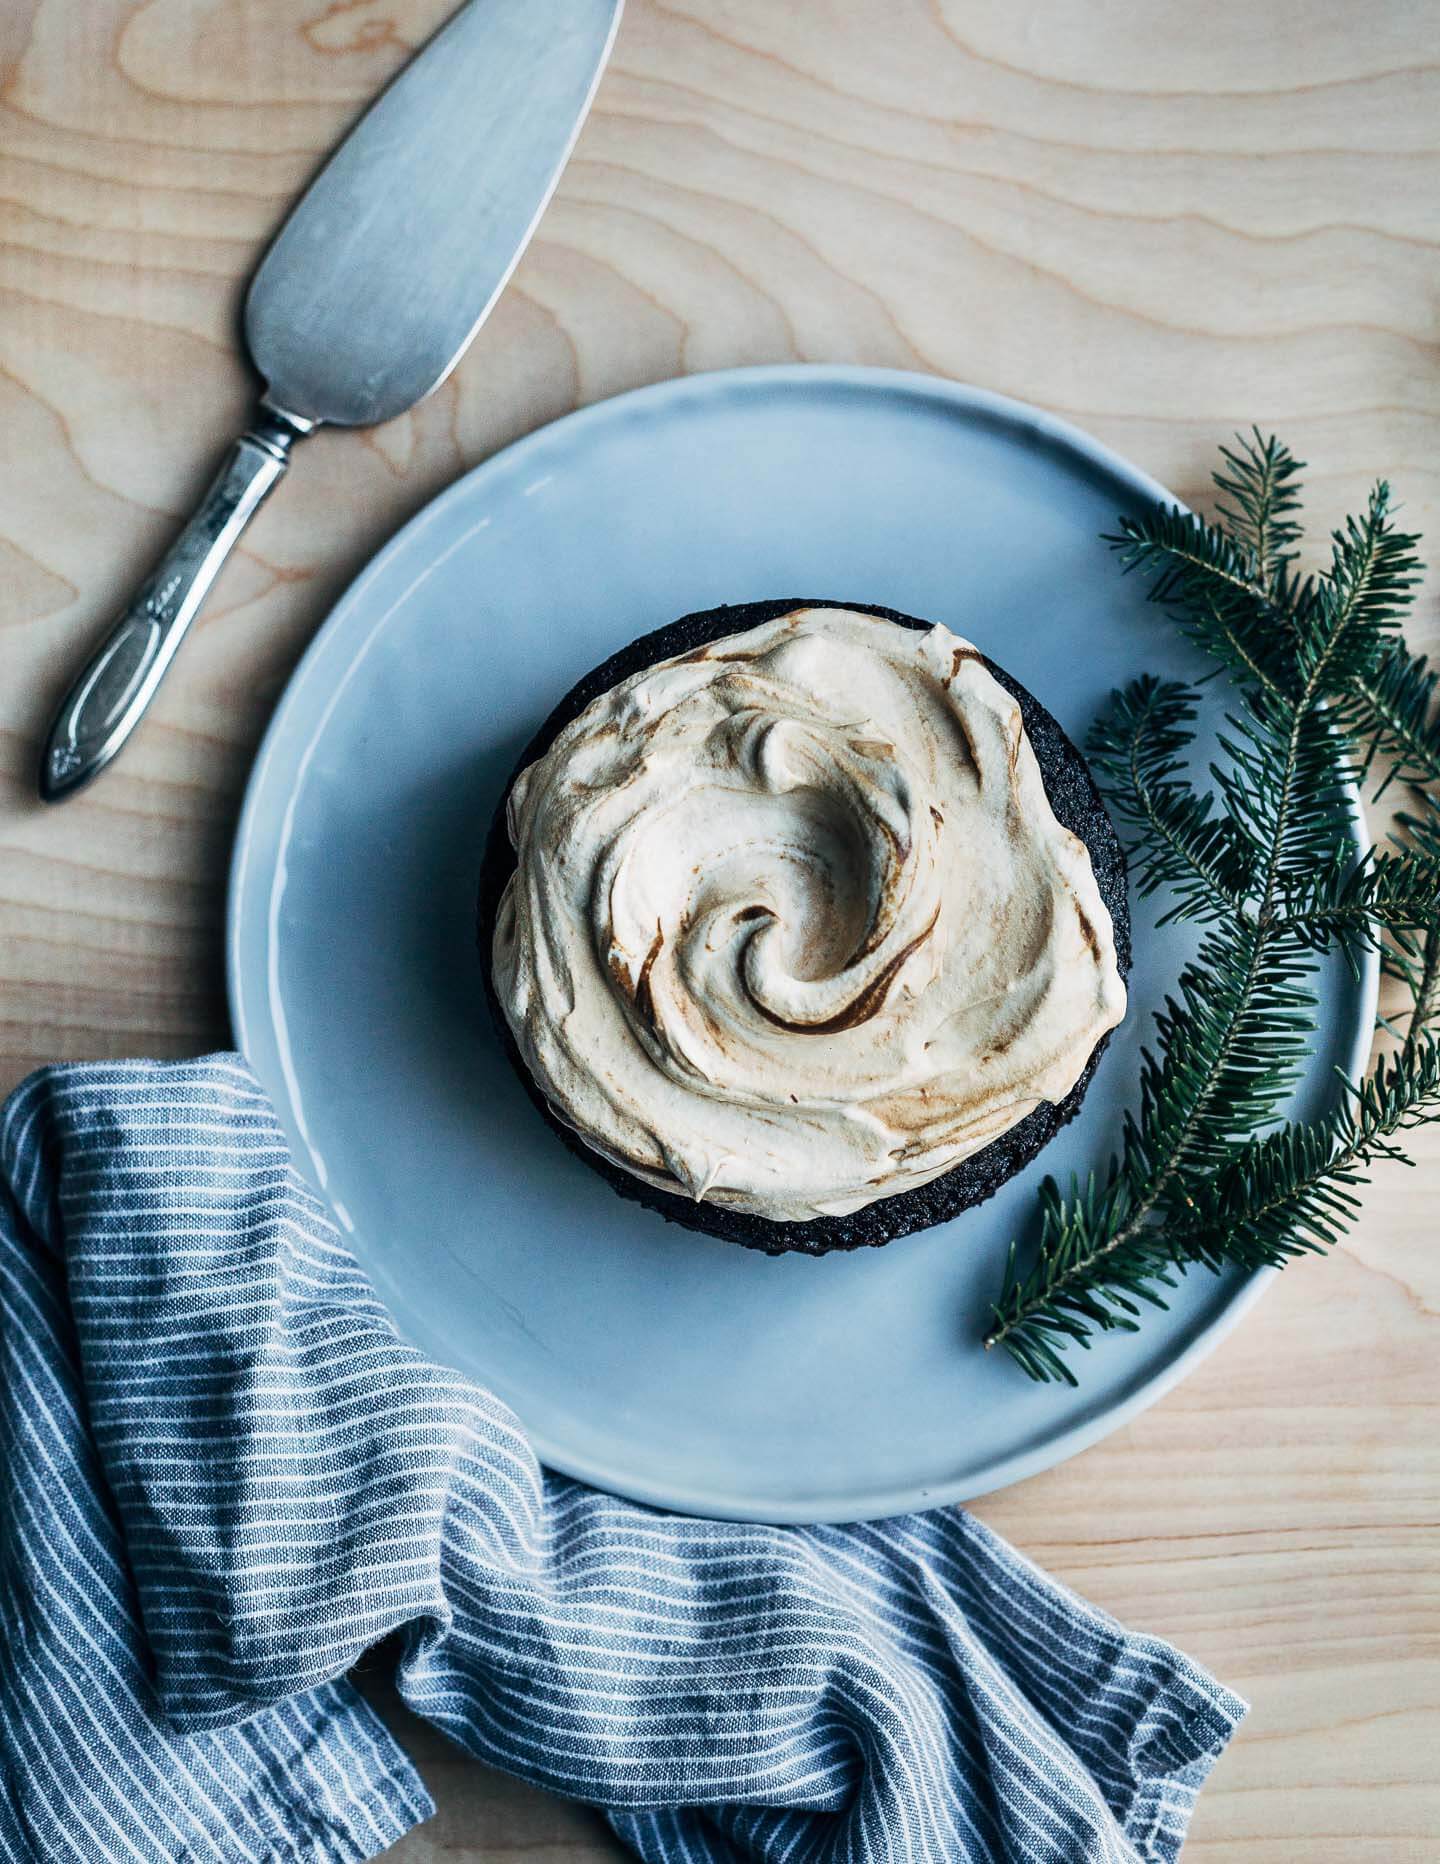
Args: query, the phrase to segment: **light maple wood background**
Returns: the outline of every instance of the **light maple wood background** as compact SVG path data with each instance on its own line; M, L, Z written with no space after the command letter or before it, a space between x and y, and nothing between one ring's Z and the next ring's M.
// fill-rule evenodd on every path
M1215 441L1251 421L1279 429L1311 464L1312 512L1328 523L1386 472L1416 525L1440 541L1440 76L1426 1L1145 0L633 0L595 112L537 240L472 354L437 397L383 431L312 439L225 577L140 738L99 788L55 813L31 800L39 730L76 661L197 493L252 393L234 338L238 293L269 230L353 112L450 9L447 0L6 0L0 6L0 1088L52 1057L194 1052L228 1040L220 964L224 865L250 754L296 655L347 580L394 527L466 466L573 405L684 371L763 360L846 360L929 369L1036 401L1081 423L1188 497L1201 498ZM1254 1712L1202 1798L1186 1855L1205 1864L1383 1863L1440 1856L1440 1576L1437 1572L1440 1144L1427 1143L1420 1171L1386 1173L1337 1259L1296 1269L1182 1389L1079 1461L984 1502L978 1512L1046 1566L1127 1621L1174 1639L1254 1701ZM557 1864L619 1855L592 1816L486 1772L389 1705L439 1799L439 1816L397 1849L406 1864ZM1440 641L1434 579L1417 637Z

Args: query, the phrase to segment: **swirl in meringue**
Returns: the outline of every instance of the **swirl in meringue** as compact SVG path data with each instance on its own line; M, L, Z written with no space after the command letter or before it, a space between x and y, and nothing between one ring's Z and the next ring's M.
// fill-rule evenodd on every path
M924 634L853 610L803 609L634 674L591 703L515 781L507 806L517 864L496 915L494 988L524 1060L554 1111L598 1153L654 1186L782 1222L845 1214L938 1177L1076 1083L1099 1039L1122 1019L1126 1001L1109 918L1083 843L1056 821L1016 703L970 644L938 625Z

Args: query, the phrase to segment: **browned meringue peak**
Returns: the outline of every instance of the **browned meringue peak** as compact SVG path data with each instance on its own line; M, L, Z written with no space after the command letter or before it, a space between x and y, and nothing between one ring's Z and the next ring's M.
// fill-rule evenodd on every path
M851 610L804 609L638 673L593 702L516 781L508 805L517 865L498 912L494 951L495 988L525 1061L557 1113L600 1153L652 1184L784 1222L843 1214L941 1175L1046 1101L1061 1101L1126 1005L1108 917L1083 844L1055 820L1017 706L969 644L939 626L923 634Z

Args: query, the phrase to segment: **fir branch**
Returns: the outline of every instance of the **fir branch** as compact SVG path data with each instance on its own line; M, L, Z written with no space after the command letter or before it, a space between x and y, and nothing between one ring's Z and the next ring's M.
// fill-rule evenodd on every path
M1402 1051L1409 1056L1440 1016L1440 911L1435 911L1417 937L1406 925L1393 928L1394 940L1386 954L1410 988L1412 1006ZM1420 797L1424 814L1402 813L1397 822L1397 833L1409 843L1412 856L1440 866L1440 807L1431 793Z
M1396 641L1396 632L1420 579L1415 536L1395 530L1391 522L1389 486L1382 480L1373 490L1364 516L1350 517L1332 536L1332 565L1327 575L1314 585L1313 600L1295 635L1296 661L1301 676L1314 691L1342 694L1350 682L1373 671Z
M1279 909L1283 924L1319 951L1337 940L1352 950L1381 947L1386 934L1403 935L1431 930L1440 916L1440 856L1415 848L1391 853L1373 853L1363 861L1346 860L1335 870L1316 870L1293 878L1282 894Z
M1411 784L1440 773L1440 740L1432 710L1437 678L1398 644L1397 629L1419 579L1414 538L1394 528L1387 486L1377 484L1364 513L1333 533L1331 566L1318 580L1294 575L1299 466L1283 447L1258 435L1223 454L1221 527L1169 508L1123 525L1113 543L1124 567L1152 577L1151 595L1234 675L1240 693L1220 739L1226 762L1212 766L1215 793L1200 794L1185 772L1198 696L1193 689L1145 677L1117 695L1089 741L1097 775L1131 836L1140 894L1169 886L1177 900L1163 918L1200 918L1207 933L1157 1020L1157 1048L1143 1052L1138 1107L1124 1122L1120 1152L1103 1181L1042 1190L1038 1252L1026 1267L1013 1246L985 1344L1002 1345L1033 1378L1076 1381L1064 1353L1111 1329L1134 1330L1146 1305L1161 1306L1185 1267L1274 1264L1335 1241L1355 1211L1355 1186L1375 1159L1402 1156L1394 1136L1440 1106L1440 1060L1428 1024L1440 1009L1440 803L1419 790L1401 851L1355 859L1347 828L1355 743L1393 753ZM1322 950L1338 942L1351 956L1391 935L1387 959L1411 987L1415 1010L1402 1048L1320 1122L1272 1124L1300 1078L1314 1018L1307 977Z
M1400 640L1394 640L1373 667L1359 671L1337 703L1337 716L1342 725L1365 748L1364 768L1367 773L1378 757L1387 759L1392 767L1382 788L1395 781L1414 786L1440 786L1440 715L1434 706L1440 670L1432 667L1425 656L1411 654Z
M1253 578L1251 560L1225 532L1176 507L1160 507L1141 521L1122 516L1118 532L1106 539L1116 548L1124 572L1139 571L1152 577L1150 600L1170 611L1185 633L1200 647L1238 675L1279 693L1285 672L1285 628L1277 622L1269 591Z
M1135 1228L1113 1222L1116 1206L1113 1191L1097 1192L1093 1182L1067 1203L1050 1180L1042 1191L1043 1218L1057 1238L1054 1274L1041 1297L1030 1302L1023 1324L997 1336L1032 1379L1078 1384L1074 1371L1061 1355L1072 1345L1088 1346L1096 1332L1138 1330L1142 1302L1162 1309L1183 1268L1280 1268L1299 1255L1326 1251L1338 1242L1358 1209L1357 1190L1377 1160L1409 1161L1396 1138L1440 1113L1440 1042L1426 1036L1411 1053L1383 1058L1362 1088L1351 1087L1330 1119L1312 1124L1290 1123L1239 1148L1221 1171L1195 1182L1183 1212L1166 1223ZM996 1316L1010 1314L1025 1282L1016 1272L1016 1250L1012 1245ZM1103 1282L1075 1271L1098 1245L1107 1265Z
M1228 761L1210 767L1224 810L1243 832L1269 852L1260 885L1260 911L1273 911L1275 894L1290 876L1333 864L1348 848L1349 784L1353 777L1353 756L1318 702L1315 687L1307 684L1296 699L1281 698L1261 689L1242 694L1218 739Z
M1403 1060L1413 1061L1422 1043L1429 1039L1429 1030L1440 1012L1440 923L1432 923L1425 938L1420 963L1413 987L1413 1001L1409 1024L1401 1051Z
M1397 1137L1433 1118L1440 1109L1440 1043L1428 1035L1418 1041L1412 1054L1381 1057L1372 1075L1359 1088L1345 1082L1346 1094L1330 1119L1313 1124L1292 1123L1250 1142L1223 1171L1196 1187L1194 1216L1171 1232L1169 1242L1183 1249L1187 1259L1217 1270L1231 1262L1243 1267L1280 1266L1293 1254L1333 1247L1356 1207L1355 1187L1366 1181L1363 1174L1380 1158L1409 1163Z
M1377 802L1393 781L1406 784L1414 795L1416 810L1399 814L1394 832L1401 843L1440 862L1440 710L1435 703L1440 674L1423 655L1413 655L1395 638L1372 668L1360 670L1336 704L1337 720L1363 747L1362 774L1367 775L1378 758L1386 758L1391 766L1376 792ZM1408 937L1409 927L1393 926L1394 942L1383 954L1387 970L1410 987L1412 1006L1402 1052L1409 1057L1440 1012L1440 916L1437 912L1419 940Z
M1267 593L1273 592L1277 577L1289 571L1302 530L1294 516L1301 504L1300 474L1305 469L1274 436L1263 437L1256 427L1250 439L1237 435L1237 450L1222 446L1220 450L1226 466L1216 471L1212 480L1226 501L1218 504L1217 513L1232 538L1249 552L1249 579Z
M1211 919L1241 906L1253 882L1259 851L1233 819L1213 813L1213 798L1198 795L1185 776L1184 754L1192 741L1198 694L1193 688L1147 676L1112 697L1111 709L1092 728L1086 747L1094 769L1105 780L1114 811L1133 833L1128 842L1138 891L1143 898L1168 885L1177 892L1176 902L1159 923L1181 918Z
M1411 1053L1440 1016L1440 913L1434 913L1424 927L1404 923L1391 925L1389 941L1381 949L1382 966L1388 974L1404 983L1411 997L1406 1029L1401 1039L1403 1053ZM1387 1020L1383 1025L1393 1033L1398 1033Z

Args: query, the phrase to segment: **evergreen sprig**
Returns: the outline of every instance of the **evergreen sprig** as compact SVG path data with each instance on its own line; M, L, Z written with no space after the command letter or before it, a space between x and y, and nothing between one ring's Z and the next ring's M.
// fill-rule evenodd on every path
M1405 648L1398 632L1420 578L1415 538L1395 527L1388 486L1377 484L1364 511L1332 533L1330 565L1316 578L1296 575L1302 466L1277 440L1256 433L1222 452L1216 524L1171 507L1123 523L1112 539L1123 569L1150 577L1150 595L1231 677L1233 693L1208 791L1196 787L1186 761L1202 696L1196 688L1144 676L1116 695L1088 741L1095 771L1128 838L1138 893L1174 896L1161 920L1193 919L1205 927L1200 947L1156 1018L1155 1044L1142 1053L1138 1101L1123 1122L1118 1153L1103 1178L1041 1188L1038 1245L1026 1255L1013 1244L985 1344L1003 1346L1032 1378L1077 1382L1066 1353L1105 1332L1136 1329L1147 1306L1161 1309L1185 1269L1274 1266L1335 1244L1357 1211L1357 1189L1376 1160L1404 1158L1400 1134L1440 1114L1440 1048L1428 1026L1440 1011L1440 676ZM1399 1044L1360 1085L1341 1080L1332 1111L1312 1123L1278 1121L1309 1060L1315 1024L1314 968L1332 944L1351 957L1384 943L1386 965L1410 988L1411 1010ZM1386 766L1379 789L1398 779L1412 791L1391 849L1356 858L1350 828L1349 785Z
M1262 852L1239 820L1216 811L1214 796L1198 794L1186 775L1185 753L1193 740L1199 693L1192 687L1146 675L1115 696L1111 710L1096 723L1088 742L1090 757L1122 822L1134 832L1134 879L1142 898L1168 886L1177 897L1160 922L1184 918L1212 920L1238 909L1252 889Z
M1431 667L1426 656L1412 655L1399 640L1393 642L1375 665L1358 676L1337 702L1337 719L1363 749L1366 774L1377 760L1389 761L1386 781L1424 787L1440 786L1440 718L1434 706L1440 670Z
M1303 530L1296 515L1301 507L1301 466L1274 436L1262 436L1257 427L1249 438L1237 437L1237 450L1221 446L1223 466L1212 475L1222 497L1216 512L1236 545L1248 553L1250 580L1268 590L1293 562Z

